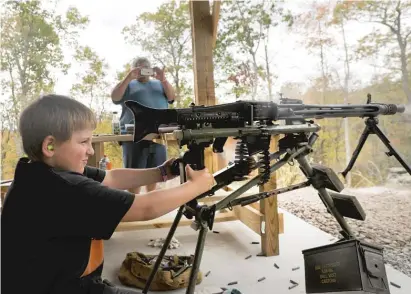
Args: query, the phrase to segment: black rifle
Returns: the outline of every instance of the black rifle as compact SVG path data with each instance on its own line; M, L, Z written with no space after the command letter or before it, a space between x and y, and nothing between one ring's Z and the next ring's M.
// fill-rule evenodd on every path
M365 220L365 214L355 197L339 194L345 187L333 170L322 165L310 164L306 158L313 150L313 145L318 137L317 132L321 129L319 125L306 119L310 118L351 117L359 117L374 118L380 115L393 115L406 109L401 105L368 103L364 105L304 105L301 100L285 98L278 104L271 102L241 101L213 106L194 106L182 109L155 109L146 107L134 101L125 101L126 106L133 112L135 119L134 142L139 142L147 135L153 133L173 132L180 146L186 146L187 150L182 157L175 161L173 173L179 175L181 183L186 182L185 165L189 164L193 169L200 170L204 168L204 150L212 145L214 153L223 152L224 144L229 136L237 139L235 162L214 174L216 182L213 188L180 207L142 293L147 293L174 234L182 215L194 220L192 227L199 232L187 293L193 294L203 252L207 231L212 229L216 211L238 205L246 205L285 192L309 186L313 186L318 192L320 199L342 228L341 234L345 240L355 238L344 217ZM307 181L288 187L240 198L238 197L256 185L263 185L268 181L272 173L293 160L297 161ZM220 201L210 206L198 204L198 199L212 195L218 190L235 181L241 181L255 169L259 169L259 174ZM278 143L278 152L269 153L271 135L285 135ZM274 123L278 121L285 121L283 125ZM252 155L257 155L258 161L253 160Z

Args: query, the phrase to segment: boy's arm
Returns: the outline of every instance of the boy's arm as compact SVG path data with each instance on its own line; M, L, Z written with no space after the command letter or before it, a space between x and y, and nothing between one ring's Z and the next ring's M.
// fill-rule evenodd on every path
M199 195L209 190L212 186L209 181L202 179L204 180L190 181L186 182L178 186L172 188L157 190L141 195L136 195L131 206L122 219L123 222L144 221L154 219L164 215L170 212L193 199Z
M147 185L160 182L163 180L161 173L159 168L138 169L124 168L117 168L119 169L107 170L102 184L108 187L122 190L136 188Z

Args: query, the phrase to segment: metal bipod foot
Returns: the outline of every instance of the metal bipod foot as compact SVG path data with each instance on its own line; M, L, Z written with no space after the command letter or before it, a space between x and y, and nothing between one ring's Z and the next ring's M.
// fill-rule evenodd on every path
M180 220L183 214L184 209L184 205L179 208L179 209L170 229L167 236L165 241L158 256L148 279L142 292L143 294L147 293L156 274L159 268L164 257L168 247L173 237Z

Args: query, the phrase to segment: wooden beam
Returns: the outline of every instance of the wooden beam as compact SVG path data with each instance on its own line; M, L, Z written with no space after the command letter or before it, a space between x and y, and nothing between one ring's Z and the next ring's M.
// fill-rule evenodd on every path
M264 215L257 210L250 206L234 206L233 209L235 216L244 224L252 230L258 234L261 235L260 225L261 223L264 219Z
M213 25L213 36L212 47L215 48L217 38L218 24L220 16L220 11L221 1L218 1L214 0L213 3L212 21Z
M171 227L172 223L173 223L174 219L157 219L148 221L128 222L121 222L117 227L115 231L117 232L124 231L141 230L148 229L163 228L167 228ZM229 221L233 221L237 219L233 212L226 212L217 214L214 221L215 223ZM179 226L187 226L192 224L193 220L185 219L182 218L179 223Z
M5 195L6 195L8 190L12 183L12 181L5 183L1 185L1 201L0 199L1 203L1 211L4 205Z
M266 256L270 256L279 255L279 232L280 228L279 223L279 219L277 201L277 196L275 195L260 201L260 212L264 214L264 218L262 226L263 227L263 231L261 235L261 244L262 254ZM268 182L264 185L260 187L260 192L273 190L277 188L276 177L275 171L271 176ZM278 136L272 136L270 144L270 153L275 152L278 142Z
M213 54L212 48L213 28L212 17L210 13L210 5L209 1L196 1L190 0L190 11L192 35L193 61L194 75L195 97L195 104L198 105L207 105L205 106L215 105L215 92L214 77Z
M95 167L99 167L99 162L102 157L103 157L104 153L104 142L96 142L92 143L92 145L94 152L93 156L89 158L88 163L88 165Z
M213 195L215 196L205 197L198 200L199 203L208 203L213 202L220 201L228 196L218 195Z
M250 205L251 206L237 206L233 207L233 209L234 213L238 220L239 220L245 225L255 232L260 235L262 234L261 229L261 224L264 220L264 216L261 212ZM278 217L279 234L283 234L284 233L284 229L283 214L279 212Z
M120 135L106 134L99 134L93 136L92 141L93 143L102 142L122 142L133 141L133 135L131 134ZM173 133L165 133L160 135L156 134L151 134L146 136L145 138L150 139L156 142L160 142L163 140L172 141L176 141L176 139Z

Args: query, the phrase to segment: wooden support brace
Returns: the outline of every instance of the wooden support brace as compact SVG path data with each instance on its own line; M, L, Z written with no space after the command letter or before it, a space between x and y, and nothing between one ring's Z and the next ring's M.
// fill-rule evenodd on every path
M220 11L221 1L214 0L213 3L212 19L213 29L213 36L212 47L215 48L217 37L218 24L220 15Z
M100 159L104 156L104 142L94 142L93 141L92 146L94 150L94 154L93 156L89 158L88 165L95 167L99 167L99 163Z
M167 228L171 227L172 223L173 223L174 219L157 219L148 221L130 222L122 222L116 227L116 232L124 231L139 230L159 228ZM237 220L237 219L233 212L223 212L225 213L220 213L216 215L214 222L216 223L220 222L231 221ZM179 226L187 226L192 224L193 220L187 219L182 218L179 223Z
M239 220L248 227L255 232L260 235L261 234L261 230L260 229L261 223L264 219L264 215L254 208L250 206L243 206L245 207L238 206L234 206L233 209L234 213Z
M266 256L270 256L279 255L279 233L280 229L279 222L279 218L277 202L277 196L275 195L260 201L260 211L264 216L264 220L262 224L261 244L262 254ZM272 173L269 181L264 185L260 188L260 192L273 190L277 188L276 179L276 174ZM278 136L272 136L270 144L270 153L274 152L277 148L278 140Z
M261 213L258 209L250 205L242 207L243 206L236 206L232 208L236 217L239 220L245 225L255 232L261 236L262 235L261 226L265 219L265 215ZM283 214L281 212L278 216L278 221L279 231L278 229L279 234L285 233L284 232Z

